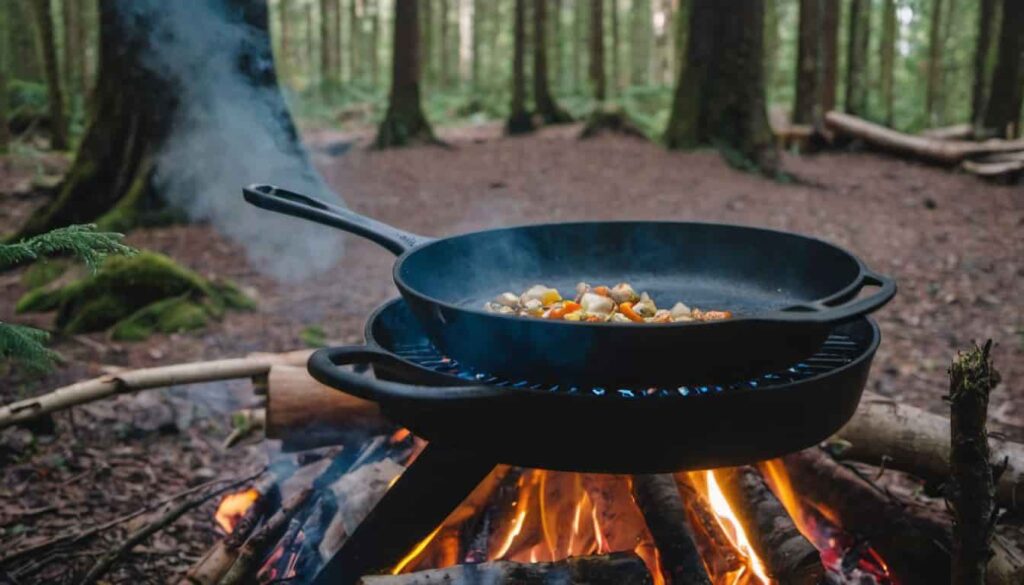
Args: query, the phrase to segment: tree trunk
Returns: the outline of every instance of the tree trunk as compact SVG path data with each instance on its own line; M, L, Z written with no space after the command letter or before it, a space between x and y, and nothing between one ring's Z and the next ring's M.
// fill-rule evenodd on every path
M37 41L40 58L43 63L48 95L49 119L48 123L51 140L51 148L55 150L64 150L68 148L67 125L64 104L64 100L54 35L54 26L50 0L28 0L31 4L36 25Z
M420 17L420 21L422 44L420 52L421 58L421 76L422 82L425 86L429 86L436 80L434 48L434 31L433 33L434 19L433 0L417 0L422 2L422 12Z
M94 59L92 53L93 45L90 41L90 29L96 30L95 5L94 0L76 0L78 11L77 17L78 26L76 32L75 44L77 48L78 55L77 59L79 86L84 111L88 111L89 98L92 87L92 75Z
M8 90L8 53L4 45L4 52L0 54L0 155L6 154L9 150L10 140ZM0 5L0 42L6 43L11 26L8 4Z
M419 35L420 31L419 0L403 0L395 4L393 46L392 83L386 115L379 128L375 144L379 148L401 146L413 143L435 143L436 139L421 107L420 90L420 56Z
M928 124L932 126L940 125L938 106L939 94L941 90L942 68L942 24L944 0L933 0L931 4L931 16L929 34L929 55L927 64L926 93L926 112Z
M826 112L836 109L837 98L839 46L838 42L841 13L841 8L839 0L824 0L822 51L822 82L821 95L822 111Z
M481 25L483 18L483 3L479 0L469 0L471 4L472 15L471 36L470 67L470 77L471 87L474 93L478 93L481 88L481 58L482 42Z
M820 69L822 60L821 41L823 17L822 10L823 4L822 0L800 0L799 9L796 90L792 120L794 124L811 125L819 118L818 106L821 99L821 73Z
M892 127L894 122L894 77L897 35L896 0L884 0L882 39L880 49L881 57L880 61L881 91L885 125Z
M998 35L997 30L999 7L999 0L981 0L979 8L979 18L973 63L973 75L971 113L971 123L977 126L981 124L988 95L988 89L992 80L992 74L994 67Z
M525 54L526 0L515 0L515 10L513 40L514 44L513 52L511 100L510 114L506 124L506 132L511 135L526 133L533 130L532 118L526 108Z
M533 87L535 107L537 112L547 124L556 124L569 122L573 119L563 110L559 106L551 94L547 69L546 15L546 0L534 0L534 49L533 56L534 60Z
M850 11L850 20L849 24L846 93L845 99L846 111L851 114L861 116L866 115L867 103L868 77L868 56L869 44L871 0L852 0Z
M1010 137L1019 136L1022 102L1024 98L1024 4L1018 0L1004 0L1002 14L997 62L984 118L984 126L986 133Z
M349 8L348 29L349 33L348 44L348 54L349 76L350 83L361 79L361 43L362 35L359 8L359 2L362 0L350 0Z
M72 109L70 105L75 102L77 97L84 95L83 80L80 75L81 69L80 61L84 59L84 47L81 43L81 28L83 24L80 20L80 12L79 5L83 0L63 0L62 5L64 28L63 61L64 65L64 87L66 92L69 116Z
M305 5L305 31L306 49L305 68L309 79L312 83L316 83L318 79L317 63L315 49L316 34L314 30L313 3Z
M650 71L651 25L652 16L651 11L651 0L632 0L632 11L630 54L630 70L632 85L645 85L649 83L650 79L649 75Z
M288 6L287 0L278 0L278 15L280 30L280 64L281 76L285 78L289 78L292 72L292 66L293 62L291 54L291 29L289 21Z
M772 173L778 169L778 157L767 120L763 60L764 4L758 0L738 0L726 6L714 0L692 0L690 15L690 31L686 56L676 87L670 119L665 134L665 142L669 148L692 148L707 145L717 146L732 164Z
M333 42L331 47L333 68L332 74L336 84L340 88L343 78L343 61L344 33L342 25L342 19L343 7L342 0L330 0L331 4L332 27L334 31Z
M590 0L591 5L590 18L589 53L589 78L594 98L600 103L604 102L606 95L606 82L604 53L603 4L605 0Z
M572 36L572 70L573 88L575 92L580 93L582 89L583 47L586 41L586 34L584 26L585 8L585 0L576 0L573 5Z
M371 12L371 28L368 43L368 47L367 51L369 55L370 79L373 87L378 87L380 75L379 50L381 21L382 17L382 9L380 0L368 0Z
M611 4L610 8L611 16L611 32L612 36L611 49L611 68L612 90L614 94L618 94L622 87L621 75L620 42L620 11L619 0L610 0Z
M551 36L554 49L554 72L556 79L557 87L563 91L566 89L564 60L562 19L563 19L563 0L554 0L553 7L553 17L551 20Z
M11 59L9 73L12 79L18 79L37 82L45 81L34 25L29 24L35 22L34 11L31 5L37 0L17 0L12 2L7 0L6 4L10 21L12 25L9 30L9 43ZM21 26L12 26L16 22Z
M179 155L162 161L160 185L153 182L157 156L167 143L178 116L203 115L212 103L223 107L224 95L199 91L214 86L204 78L189 87L197 75L224 75L216 66L190 61L204 58L194 46L191 53L179 49L182 42L174 27L187 26L192 13L179 5L141 6L129 0L101 0L99 4L100 27L99 73L93 97L92 112L76 158L55 199L34 213L14 238L21 238L70 224L96 222L106 229L124 231L166 204L165 194L187 190L183 182L210 180L210 176L226 177L229 182L245 180L249 170L240 158L248 153L219 153L218 168L206 175L197 175L198 169L174 167L191 151L209 146L202 133L189 128L174 136ZM277 158L263 163L287 164L298 180L315 180L278 87L269 42L265 0L208 0L209 18L226 15L223 20L208 24L218 36L244 23L251 32L244 43L225 48L218 44L218 64L237 76L238 89L251 90L256 120L243 119L250 132L266 131L265 139L278 141ZM217 186L205 183L189 184L187 189L198 191ZM153 35L153 30L165 31L162 35Z
M320 74L322 95L325 100L334 92L334 75L335 69L333 61L333 48L335 44L332 28L333 19L332 8L332 0L320 0Z

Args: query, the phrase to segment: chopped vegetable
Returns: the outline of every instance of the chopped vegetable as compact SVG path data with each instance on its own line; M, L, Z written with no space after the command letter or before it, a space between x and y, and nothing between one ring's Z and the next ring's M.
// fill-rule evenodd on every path
M555 320L622 323L673 323L697 321L712 321L732 318L732 312L725 310L713 310L703 311L678 302L669 310L658 308L654 300L645 292L638 293L629 283L620 283L611 288L602 285L593 287L584 282L577 284L575 300L564 299L558 290L541 284L532 286L520 295L510 292L501 293L491 301L485 304L485 309L490 312L520 316L538 317Z

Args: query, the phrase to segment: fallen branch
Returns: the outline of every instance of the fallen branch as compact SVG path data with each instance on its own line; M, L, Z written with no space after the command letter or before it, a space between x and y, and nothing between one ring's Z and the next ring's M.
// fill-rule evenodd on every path
M990 353L992 343L990 339L984 346L974 348L957 356L950 369L951 441L952 494L951 501L955 519L953 532L952 583L956 585L984 585L991 548L996 512L993 474L987 437L986 423L990 392L999 381L999 375L994 368Z
M274 364L301 365L308 359L311 351L303 350L281 354L257 354L250 357L190 363L122 371L63 387L43 395L19 401L0 408L0 429L16 424L26 422L54 412L120 394L153 388L195 383L266 375Z
M939 164L954 165L970 157L994 153L1024 151L1024 140L991 140L980 142L957 140L944 140L902 133L849 114L831 111L825 114L826 125L837 133L861 140L878 148Z
M945 481L950 475L950 420L946 417L928 412L916 407L894 401L883 396L866 392L853 419L833 437L842 441L841 447L835 450L838 457L878 466L882 465L932 480ZM1012 510L1024 506L1024 444L989 436L992 461L1001 464L1006 461L1006 470L999 476L996 486L996 499L999 504Z
M1024 170L1024 159L1016 160L1011 159L991 162L976 161L966 160L961 163L961 167L966 171L979 176L992 177L1000 176Z
M189 511L201 505L213 497L250 481L253 478L246 478L204 493L197 493L170 509L155 520L133 533L115 549L100 558L79 582L79 585L91 585L102 576L123 556L154 534L172 524Z
M710 580L696 545L677 484L673 476L669 474L635 475L632 480L633 496L644 517L660 555L662 571L669 585L711 585Z
M767 572L772 578L788 585L816 585L824 580L825 572L818 550L799 531L781 503L769 489L756 469L749 466L715 469L714 474L724 494L734 510L754 548L764 563Z
M589 585L650 585L651 577L642 559L634 553L621 552L602 556L575 557L553 563L522 563L502 561L457 566L406 574L379 576L363 576L358 585L449 585L453 583L528 583L538 585L568 583L585 583Z
M965 123L942 127L925 129L920 134L922 137L941 140L968 140L972 138L974 134L974 127L970 124Z

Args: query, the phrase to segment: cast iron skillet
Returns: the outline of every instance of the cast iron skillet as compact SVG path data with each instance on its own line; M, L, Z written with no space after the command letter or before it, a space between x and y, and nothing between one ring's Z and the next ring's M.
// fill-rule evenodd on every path
M420 344L425 334L406 303L396 299L380 307L366 323L366 345L317 350L309 361L309 371L318 381L353 395L378 402L385 416L432 442L493 457L496 462L531 467L587 472L650 473L735 465L763 460L810 446L835 433L853 415L860 398L880 337L876 324L863 317L833 329L857 344L851 361L820 374L794 382L726 390L720 393L656 396L626 399L612 393L601 395L480 385L403 360L391 352L401 347ZM376 377L359 374L340 366L346 364L372 364Z
M243 190L247 202L266 209L332 226L370 239L399 256L393 271L395 284L428 335L447 356L502 377L611 384L641 384L723 382L777 369L815 352L835 325L876 310L896 293L895 281L869 270L854 255L824 241L785 232L721 224L639 221L545 224L487 230L434 240L408 233L320 200L267 185L254 185ZM612 285L625 280L639 291L648 291L662 307L681 299L691 307L731 310L735 316L725 321L664 324L582 323L517 317L485 312L483 304L505 290L518 292L538 283L555 287L568 296L579 281ZM856 298L864 286L881 287L866 297Z

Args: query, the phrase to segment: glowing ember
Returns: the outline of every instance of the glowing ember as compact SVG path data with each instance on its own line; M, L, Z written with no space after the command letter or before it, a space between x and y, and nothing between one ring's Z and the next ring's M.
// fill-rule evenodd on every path
M411 434L409 430L404 428L401 428L394 432L390 439L390 443L399 443L403 441Z
M219 526L227 533L231 533L234 529L238 522L250 507L256 502L260 495L258 491L250 488L244 491L225 495L222 499L215 513L215 519Z

